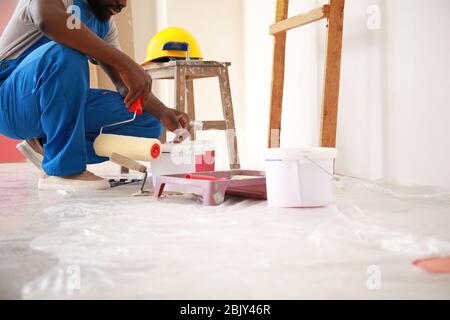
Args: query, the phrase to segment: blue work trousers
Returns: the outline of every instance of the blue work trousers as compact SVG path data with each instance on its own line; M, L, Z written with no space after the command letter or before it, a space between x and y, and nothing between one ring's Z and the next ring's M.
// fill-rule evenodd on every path
M67 176L81 173L86 170L86 165L103 162L108 159L96 155L93 149L93 143L103 125L130 119L133 114L128 112L122 98L118 93L106 90L90 89L88 58L81 53L51 40L30 53L4 81L0 83L0 133L14 139L23 139L42 138L44 145L44 153L43 168L46 174L53 176ZM162 127L158 119L145 112L129 124L105 129L105 133L142 137L157 138L161 135Z

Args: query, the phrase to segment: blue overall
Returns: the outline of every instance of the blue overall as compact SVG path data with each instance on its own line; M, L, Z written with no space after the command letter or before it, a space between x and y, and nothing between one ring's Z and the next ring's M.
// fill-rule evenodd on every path
M39 41L17 59L0 62L0 133L10 138L26 140L34 138L42 138L44 145L43 171L50 176L67 176L81 173L86 170L86 165L103 162L109 159L96 156L93 147L93 142L99 133L100 128L104 125L130 119L133 114L128 112L122 98L118 93L106 90L90 89L88 58L79 52L50 40L43 36ZM145 113L129 124L105 129L104 132L122 135L155 138L160 136L162 129L160 122L150 114ZM84 0L76 0L73 2L81 8L81 21L102 39L107 35L110 23L98 21Z

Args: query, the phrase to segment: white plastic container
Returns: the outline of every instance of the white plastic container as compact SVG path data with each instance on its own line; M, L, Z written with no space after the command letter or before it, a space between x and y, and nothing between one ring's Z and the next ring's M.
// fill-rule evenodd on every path
M191 173L214 171L215 167L215 146L213 142L209 141L186 141L180 144L172 144L168 143L161 146L161 157L151 163L151 168L153 185L155 185L156 179L157 176L164 175ZM187 192L191 192L190 190L177 186L166 186L165 191Z
M336 149L332 148L310 148L288 149L279 148L277 149L268 149L266 155L266 177L268 205L272 207L320 207L328 205L332 202L333 194L333 172L334 160L336 157Z

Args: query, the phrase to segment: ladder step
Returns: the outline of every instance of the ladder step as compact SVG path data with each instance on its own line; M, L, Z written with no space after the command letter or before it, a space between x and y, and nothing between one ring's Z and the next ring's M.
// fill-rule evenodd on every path
M271 35L275 35L278 33L285 32L294 28L309 24L329 17L330 7L329 5L324 5L324 6L314 9L307 13L298 15L278 22L270 26L269 31Z
M227 129L225 120L219 120L215 121L202 121L203 125L202 131L203 130L225 130Z

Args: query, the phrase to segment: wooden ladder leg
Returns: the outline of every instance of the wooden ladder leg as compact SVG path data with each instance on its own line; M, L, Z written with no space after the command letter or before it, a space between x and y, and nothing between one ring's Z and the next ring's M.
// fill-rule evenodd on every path
M177 67L174 80L175 80L175 109L182 112L186 112L186 80L185 71L184 67Z
M275 148L280 146L281 116L282 111L283 93L284 87L285 65L286 37L286 32L275 34L274 39L273 72L272 73L272 90L271 95L270 116L268 144L269 148ZM288 13L289 0L277 0L276 11L276 22L287 19Z
M175 108L177 111L186 112L186 75L185 68L183 67L179 67L177 66L175 71L174 84L174 94Z
M322 121L321 130L321 143L322 147L336 147L336 142L337 121L338 113L339 94L340 80L341 59L342 47L344 10L345 0L330 0L330 9L328 25L327 45L325 72L325 79L323 101Z
M240 169L240 164L237 141L237 136L235 127L235 123L231 92L228 70L229 69L225 66L220 67L219 81L221 94L223 114L226 124L226 139L227 141L230 166L231 169Z
M186 95L187 109L187 113L190 118L191 122L196 120L195 109L194 86L193 83L193 79L187 79L186 82ZM196 140L195 131L192 127L190 132L192 140Z

